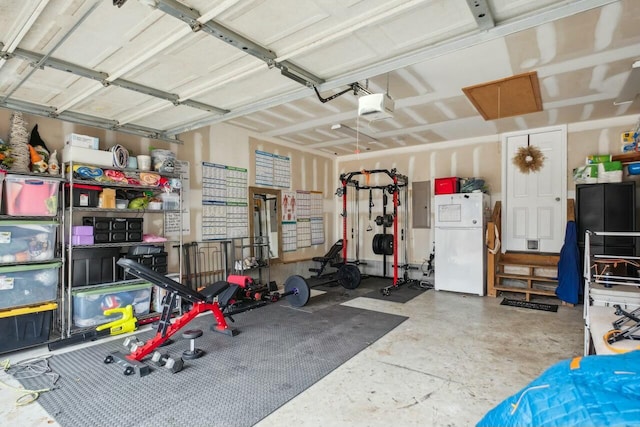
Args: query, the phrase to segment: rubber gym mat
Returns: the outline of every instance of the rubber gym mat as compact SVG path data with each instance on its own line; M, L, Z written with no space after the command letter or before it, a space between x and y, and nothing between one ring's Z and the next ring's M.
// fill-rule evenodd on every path
M559 306L555 304L549 304L532 302L528 301L518 300L504 298L500 304L502 305L518 307L539 310L553 312L557 312Z
M177 426L251 426L303 391L404 321L406 317L336 305L314 313L291 310L285 301L234 316L236 323L230 324L241 332L234 338L208 330L213 321L211 314L195 318L184 329L201 329L204 333L196 342L196 347L205 351L205 356L195 360L185 360L184 370L174 374L163 368L156 368L147 376L125 376L121 365L103 363L104 357L114 350L126 351L120 339L54 356L49 359L53 372L60 374L56 390L41 394L38 401L53 418L64 427L73 426L111 427L117 425L136 427ZM178 334L174 343L161 349L177 358L190 344ZM35 389L49 386L45 377L21 381L26 388ZM152 337L153 331L138 334L142 340Z
M417 285L415 286L403 285L391 291L388 296L382 294L381 289L392 284L392 279L388 278L373 276L368 276L363 278L358 288L352 290L346 289L339 285L335 286L319 286L314 288L327 292L327 294L314 297L310 302L309 308L312 309L312 305L315 304L314 299L322 297L335 299L340 297L341 303L357 297L364 297L399 303L405 303L424 292L427 288L421 288Z

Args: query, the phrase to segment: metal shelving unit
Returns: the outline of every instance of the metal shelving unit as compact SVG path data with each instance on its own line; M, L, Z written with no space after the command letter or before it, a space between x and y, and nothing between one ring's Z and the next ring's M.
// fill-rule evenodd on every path
M73 256L74 250L109 248L129 248L141 245L149 246L153 245L164 247L166 252L166 245L183 245L182 233L178 233L180 238L156 242L128 241L120 242L97 243L90 245L80 245L72 244L72 225L78 225L78 216L83 213L97 217L104 216L110 218L116 216L136 218L182 212L182 201L180 196L178 209L124 209L78 206L74 206L73 199L74 186L80 184L122 190L151 191L158 194L159 190L158 186L140 185L133 185L125 183L98 181L75 178L70 171L67 178L69 186L68 196L70 201L64 210L68 218L65 222L65 233L68 243L63 247L69 261L66 268L67 278L64 288L65 299L66 303L63 309L67 322L67 326L63 333L63 337L69 337L74 334L86 331L87 327L74 325L73 318L73 293L103 289L108 290L108 288L148 283L140 279L117 280L110 282L74 286ZM147 173L154 173L166 178L176 178L182 180L181 175L129 169L122 169L113 167L95 166L99 168L115 170L124 172ZM183 266L182 251L178 251L178 273L181 278ZM73 162L62 165L62 171L73 170ZM139 315L139 319L157 316L150 307L149 315ZM153 307L153 296L150 296L150 306ZM180 221L180 228L182 228L182 215L179 215ZM164 234L164 222L160 231ZM83 167L92 165L82 162ZM116 268L113 275L117 274Z
M240 253L240 259L235 259L235 250L234 253L233 267L237 275L250 275L257 272L258 278L258 282L262 284L269 284L270 280L270 267L269 242L267 236L248 238L242 238L234 239L234 241L239 243L234 244L234 248ZM245 261L248 257L250 259L255 258L256 264L246 264ZM266 277L263 277L263 272L266 272ZM250 254L245 256L246 251ZM266 282L262 281L266 278Z
M584 265L584 307L583 316L585 321L584 348L585 356L591 353L600 354L611 354L602 337L613 328L612 324L618 317L614 305L619 305L623 310L630 311L640 306L640 256L634 255L596 254L592 253L593 245L590 243L595 236L610 237L624 237L633 238L636 242L640 241L640 232L596 232L586 231L585 236ZM637 346L637 341L629 340L624 340L615 344L619 348L630 350Z

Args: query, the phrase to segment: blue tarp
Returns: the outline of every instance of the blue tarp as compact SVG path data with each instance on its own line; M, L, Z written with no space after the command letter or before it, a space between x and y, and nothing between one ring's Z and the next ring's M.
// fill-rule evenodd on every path
M577 241L577 227L574 221L567 221L564 243L560 253L560 259L557 266L558 274L558 285L556 289L556 294L561 300L571 304L577 304L579 301L579 297L582 287L582 280L580 268L580 256Z
M555 364L523 389L503 402L486 414L476 427L517 426L521 427L532 426L540 427L553 426L640 426L640 350L617 355L588 356L575 360L568 360Z

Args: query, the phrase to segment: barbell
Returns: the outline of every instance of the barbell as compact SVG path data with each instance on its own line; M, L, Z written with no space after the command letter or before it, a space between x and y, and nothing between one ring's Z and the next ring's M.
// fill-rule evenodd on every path
M356 289L361 282L361 274L357 266L350 264L343 264L338 267L337 272L331 277L319 282L314 281L311 287L306 279L299 275L293 275L286 279L285 284L285 294L287 294L287 299L292 306L299 307L304 306L308 301L310 293L310 288L325 285L336 282L346 289ZM294 290L298 292L288 294Z

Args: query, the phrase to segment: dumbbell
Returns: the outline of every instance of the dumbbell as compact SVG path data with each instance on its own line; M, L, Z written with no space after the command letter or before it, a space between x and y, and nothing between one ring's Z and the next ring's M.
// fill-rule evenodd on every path
M202 330L193 329L195 330L187 330L182 333L182 338L190 340L190 350L184 350L182 354L182 358L189 360L194 359L201 357L204 353L204 351L200 349L195 348L195 340L203 334Z
M182 370L184 366L184 362L182 358L175 360L177 359L170 358L168 354L164 354L158 351L155 351L152 356L151 360L156 366L163 367L172 372L172 373L176 373Z
M126 338L123 343L124 347L126 347L129 351L131 353L135 352L138 348L145 344L143 343L145 342L140 341L137 337L133 336Z

